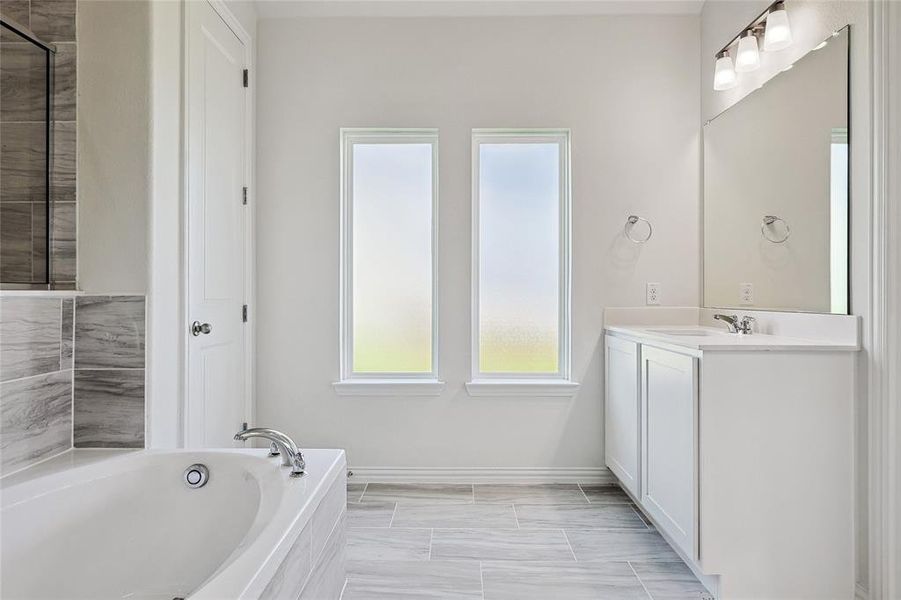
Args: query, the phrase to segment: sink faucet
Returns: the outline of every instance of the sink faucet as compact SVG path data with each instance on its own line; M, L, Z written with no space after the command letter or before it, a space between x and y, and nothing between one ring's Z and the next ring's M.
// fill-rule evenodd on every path
M714 314L713 318L724 322L727 324L730 333L750 334L753 333L753 325L756 320L754 317L748 316L744 316L740 321L737 315Z
M305 460L301 452L291 438L285 434L273 429L265 428L253 428L240 431L234 435L234 441L245 441L250 438L259 437L268 440L274 444L277 448L282 457L282 466L291 466L291 477L298 477L304 474L305 470Z

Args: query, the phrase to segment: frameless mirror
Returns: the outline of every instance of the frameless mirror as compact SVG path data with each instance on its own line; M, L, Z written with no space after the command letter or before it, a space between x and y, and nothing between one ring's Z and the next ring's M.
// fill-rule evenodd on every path
M849 29L845 27L797 62L709 122L704 129L704 303L706 307L737 308L848 314L849 113L848 94L849 68Z

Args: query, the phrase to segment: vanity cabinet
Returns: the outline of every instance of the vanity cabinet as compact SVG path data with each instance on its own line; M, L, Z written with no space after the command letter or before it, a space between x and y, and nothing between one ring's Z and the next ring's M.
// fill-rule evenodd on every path
M640 416L639 385L640 361L639 346L637 342L611 336L605 336L606 389L605 418L605 450L606 464L616 475L624 487L635 497L640 497Z

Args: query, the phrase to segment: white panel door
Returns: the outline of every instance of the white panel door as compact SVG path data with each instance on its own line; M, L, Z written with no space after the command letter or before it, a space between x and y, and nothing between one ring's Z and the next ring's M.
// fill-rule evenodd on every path
M693 357L641 345L642 369L641 375L642 419L642 505L689 558L696 558L696 452L697 360Z
M605 336L605 373L606 383L605 406L605 460L607 465L634 496L639 497L640 493L639 460L640 421L639 368L639 344L634 342L611 336Z
M188 333L188 396L186 404L186 446L191 447L224 447L233 445L232 437L246 419L243 305L244 301L245 209L242 201L245 182L245 90L243 86L244 46L207 1L185 2L188 13L187 107L188 255L188 329L195 322L209 325L208 330Z

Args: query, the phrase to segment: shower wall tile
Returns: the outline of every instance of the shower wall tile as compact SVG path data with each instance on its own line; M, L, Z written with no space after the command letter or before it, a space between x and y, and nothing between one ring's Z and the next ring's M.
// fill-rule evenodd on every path
M76 121L77 45L74 43L60 43L56 45L57 50L54 65L53 115L54 121Z
M45 79L46 61L46 53L27 42L5 42L0 42L0 120L7 122L14 121L43 121L46 115L46 83Z
M72 417L72 392L70 371L59 371L0 384L0 475L4 475L71 448Z
M51 174L51 199L55 202L74 202L76 198L76 122L60 122L56 121L53 126L53 166Z
M61 325L60 298L2 297L0 303L0 381L6 381L60 370L60 331Z
M143 296L97 296L95 297L77 297L75 303L75 319L74 364L76 369L103 369L144 368L145 344L145 305Z
M30 202L36 199L45 199L46 185L44 171L45 164L46 130L43 123L2 122L0 126L0 202Z
M32 203L0 203L0 237L3 241L0 251L0 280L8 282L30 282L32 275Z
M59 202L52 205L52 227L51 254L52 260L51 269L52 277L55 282L76 281L76 232L77 208L75 202Z
M73 369L74 333L74 300L70 298L62 299L61 314L60 353L60 369Z
M26 27L30 28L29 5L29 0L0 0L0 15L9 18Z
M107 369L103 370L76 370L74 377L74 447L79 448L102 447L109 448L142 448L144 444L144 369L125 370Z
M51 42L76 42L76 0L31 0L30 5L31 30L44 41Z
M31 232L32 236L32 281L42 283L47 281L47 274L48 266L47 262L48 240L47 234L48 218L47 212L48 208L45 203L32 203L32 228Z

